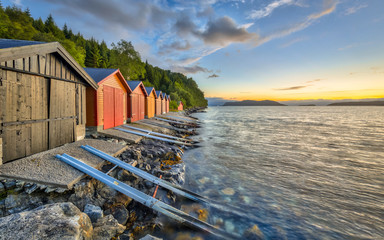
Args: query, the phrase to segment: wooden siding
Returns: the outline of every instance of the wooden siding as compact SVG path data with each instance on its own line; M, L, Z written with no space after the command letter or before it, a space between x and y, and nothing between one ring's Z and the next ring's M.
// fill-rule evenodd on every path
M151 118L154 117L155 113L155 107L156 101L154 91L152 91L146 99L145 110L145 115L147 118Z
M75 141L78 138L84 137L86 131L81 131L86 119L85 112L86 106L85 87L79 75L56 53L35 55L0 63L0 139L2 139L2 144L3 162L7 162L19 158L43 151L66 143Z
M144 91L141 87L137 87L129 96L130 111L129 109L130 114L128 117L130 121L131 122L137 121L143 119L144 119L145 113L145 96Z
M161 99L159 96L156 100L155 114L157 115L161 115Z
M87 117L93 117L93 120L91 120L87 121L87 126L103 126L104 124L104 86L113 87L111 88L118 89L122 89L124 98L123 103L123 117L124 121L127 117L127 91L116 74L114 74L110 76L107 79L102 81L97 91L90 87L87 87L87 97L88 99L88 94L89 95L92 100L93 95L88 93L89 92L94 91L95 97L96 98L92 101L96 101L95 103L96 109L89 109L87 112ZM92 104L88 104L88 108L92 106ZM97 114L95 112L96 110Z
M161 102L161 114L164 114L166 111L166 107L165 109L166 105L166 101L164 98Z

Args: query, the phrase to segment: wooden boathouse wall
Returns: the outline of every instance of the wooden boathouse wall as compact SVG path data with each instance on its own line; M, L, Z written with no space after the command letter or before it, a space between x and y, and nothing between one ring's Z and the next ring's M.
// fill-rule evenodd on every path
M156 97L156 93L154 88L152 87L145 87L146 91L147 91L147 95L148 95L145 100L145 118L150 118L154 117L155 113Z
M161 105L161 114L164 114L166 111L166 106L167 96L164 92L163 95Z
M158 90L159 91L156 91L157 98L156 99L155 114L156 115L160 115L162 114L161 110L162 102L162 91Z
M1 152L0 163L4 163L12 160L57 147L66 143L73 142L84 138L85 134L86 112L86 86L91 84L97 88L96 84L82 69L63 47L58 42L0 49L0 146Z
M128 94L128 117L127 121L130 122L134 122L145 118L145 99L147 95L147 93L144 86L141 81L127 81L127 83L132 91L132 92Z
M86 125L89 131L92 128L96 128L97 131L121 125L125 123L127 118L127 92L131 91L121 73L118 69L85 68L86 72L98 83L99 87L96 91L91 87L87 87L87 121Z

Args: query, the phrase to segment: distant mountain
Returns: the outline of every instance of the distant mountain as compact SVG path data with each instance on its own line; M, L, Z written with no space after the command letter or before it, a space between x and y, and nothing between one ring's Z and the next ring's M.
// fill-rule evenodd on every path
M384 101L375 101L365 102L358 101L354 102L341 102L328 104L328 106L384 106Z
M265 100L261 101L247 100L242 100L244 101L234 102L227 102L222 106L287 106L285 105L275 101Z
M317 106L314 104L304 104L302 105L298 105L301 106Z

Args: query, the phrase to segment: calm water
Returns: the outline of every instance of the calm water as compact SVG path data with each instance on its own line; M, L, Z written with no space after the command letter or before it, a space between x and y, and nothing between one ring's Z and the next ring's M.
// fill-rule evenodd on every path
M245 210L247 217L242 217L210 211L209 221L213 224L217 223L226 229L240 234L256 223L267 239L384 239L384 107L210 107L206 113L195 114L203 123L199 137L203 142L201 147L187 152L183 158L187 165L187 182L185 187L205 196L240 207ZM229 187L235 191L234 195L223 194L222 190Z

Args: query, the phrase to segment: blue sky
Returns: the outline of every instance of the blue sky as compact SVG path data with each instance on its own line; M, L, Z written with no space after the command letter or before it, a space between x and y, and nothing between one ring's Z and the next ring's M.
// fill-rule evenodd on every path
M96 0L16 0L14 1L2 1L4 6L15 4L23 8L29 7L33 16L45 19L51 12L60 28L65 23L76 32L80 31L87 37L91 37L111 43L124 39L132 41L144 60L148 60L151 64L176 71L182 72L194 78L207 96L238 100L247 99L261 100L265 99L282 100L305 99L384 98L384 0L376 0L226 0L168 1L158 0L124 1L112 0L108 1Z

